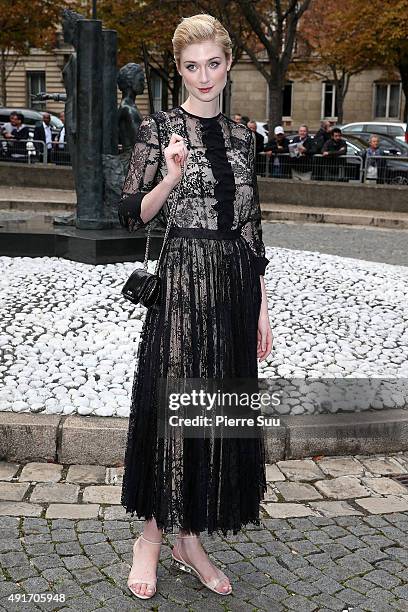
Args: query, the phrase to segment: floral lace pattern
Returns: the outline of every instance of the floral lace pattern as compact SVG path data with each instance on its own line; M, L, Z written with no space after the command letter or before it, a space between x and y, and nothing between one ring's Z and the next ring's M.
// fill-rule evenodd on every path
M185 138L190 152L180 193L174 224L181 227L203 227L213 229L232 229L241 228L241 232L252 252L258 273L263 275L269 260L265 256L265 248L262 238L261 215L255 165L255 134L242 124L237 124L221 113L215 118L199 118L186 112L179 106L167 112L173 130ZM118 215L122 226L131 231L147 226L151 222L144 223L140 216L143 197L168 173L162 149L168 145L171 134L162 112L158 112L144 118L139 128L137 141L133 150L118 209ZM154 218L165 226L175 194L174 189L163 206Z

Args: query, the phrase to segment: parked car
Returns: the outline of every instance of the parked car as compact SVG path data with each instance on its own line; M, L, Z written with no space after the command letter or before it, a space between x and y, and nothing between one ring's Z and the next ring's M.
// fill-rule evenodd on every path
M371 135L377 135L379 139L379 146L383 149L385 154L388 155L401 156L408 157L408 144L383 134L372 132L361 132L357 134L358 138L365 142L368 146ZM357 135L352 133L343 131L343 135L344 137L348 136L352 137Z
M383 134L397 139L400 141L404 142L407 129L407 124L402 122L383 122L373 121L371 122L357 122L345 124L341 127L342 131L350 133L351 132L357 134L361 132L375 132L379 134Z
M385 176L384 177L386 183L391 184L395 184L408 185L408 161L396 159L391 153L390 155L391 159L386 160ZM360 134L352 135L349 134L345 135L343 134L348 146L352 146L360 150L364 155L364 151L369 147L366 141L360 138Z

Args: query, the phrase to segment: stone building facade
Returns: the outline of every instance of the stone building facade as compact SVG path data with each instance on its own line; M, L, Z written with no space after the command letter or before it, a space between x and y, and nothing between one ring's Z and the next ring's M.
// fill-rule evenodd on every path
M19 108L30 107L57 113L63 109L63 104L50 101L41 104L30 102L30 94L44 89L49 92L64 92L61 70L68 58L70 50L61 42L52 54L33 49L31 54L20 59L7 81L8 107ZM390 80L381 68L364 71L351 79L349 92L346 98L344 108L344 123L355 121L381 119L398 121L402 120L405 101L398 76ZM302 123L308 124L311 130L316 129L324 117L336 122L335 92L332 84L318 79L308 82L303 82L299 79L294 79L285 86L283 127L289 130L296 129ZM267 122L268 94L267 83L250 60L244 58L231 69L231 114L240 113L260 122ZM136 100L142 114L149 114L147 91ZM154 87L156 98L156 108L160 108L160 81ZM118 103L121 98L118 91Z
M393 75L392 79L379 67L361 73L351 78L349 90L345 100L343 123L379 120L402 121L405 101L398 74ZM283 123L285 129L295 129L304 122L312 129L318 128L320 121L326 119L337 122L335 89L332 83L318 79L307 82L297 79L287 81L284 94ZM231 90L231 114L240 113L258 121L268 121L268 87L265 79L250 61L243 60L234 66L231 72L232 85Z

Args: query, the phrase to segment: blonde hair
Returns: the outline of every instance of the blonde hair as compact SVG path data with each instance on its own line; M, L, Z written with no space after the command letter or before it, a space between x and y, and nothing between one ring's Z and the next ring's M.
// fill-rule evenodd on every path
M209 40L213 41L221 46L227 58L232 54L232 43L229 34L222 24L214 17L208 14L199 14L189 17L183 18L179 25L177 26L172 39L174 57L178 70L180 67L180 61L181 51L190 44L202 42Z

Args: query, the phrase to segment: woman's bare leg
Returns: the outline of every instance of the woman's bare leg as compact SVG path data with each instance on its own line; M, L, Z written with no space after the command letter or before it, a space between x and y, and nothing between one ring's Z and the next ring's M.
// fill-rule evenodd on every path
M145 578L146 582L135 582L130 585L134 591L142 595L151 595L152 591L147 583L152 581L156 576L158 563L160 555L160 546L154 546L140 538L137 545L133 547L133 558L132 573L136 576ZM161 542L162 536L162 530L157 527L155 518L144 522L143 537L153 542Z
M225 578L217 585L216 590L221 593L230 591L231 586L229 580L221 570L212 564L206 552L203 547L198 533L184 531L180 529L175 546L175 554L177 558L177 550L179 550L182 558L188 563L194 566L201 575L204 581L207 582L215 578Z

